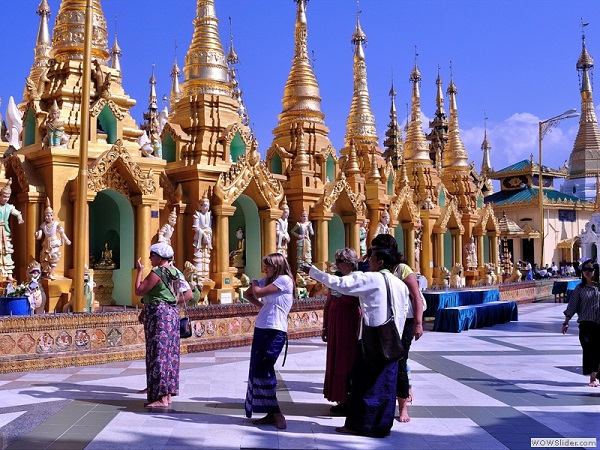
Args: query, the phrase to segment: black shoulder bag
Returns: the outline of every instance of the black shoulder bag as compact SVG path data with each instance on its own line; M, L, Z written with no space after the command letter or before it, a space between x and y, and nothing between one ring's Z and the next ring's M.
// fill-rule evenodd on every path
M389 313L389 318L382 324L378 326L369 326L363 321L361 344L363 357L366 362L372 365L379 365L397 361L403 358L405 354L400 334L395 324L393 309L391 303L390 287L387 277L382 273L385 281L387 293L387 302Z

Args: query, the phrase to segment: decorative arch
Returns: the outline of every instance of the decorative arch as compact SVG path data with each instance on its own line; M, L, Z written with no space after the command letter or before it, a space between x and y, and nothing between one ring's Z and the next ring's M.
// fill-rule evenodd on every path
M336 201L340 196L342 192L345 192L356 213L357 217L365 217L366 213L366 206L363 200L363 196L354 192L346 180L344 173L341 173L339 179L334 183L330 183L326 185L324 194L315 205L315 210L321 210L326 213L330 213Z
M274 178L267 168L265 163L260 160L260 156L256 150L256 142L254 141L253 146L247 154L241 155L236 163L232 164L228 171L220 174L215 187L214 193L218 202L230 205L245 191L253 181L259 194L269 208L275 208L281 203L284 193L282 184Z
M139 165L133 160L123 144L122 140L117 140L111 149L105 152L89 165L88 189L93 192L98 192L108 189L112 189L120 193L126 197L130 198L133 193L140 193L144 195L150 195L155 193L157 189L152 168L147 174L143 172Z
M499 231L499 225L498 220L491 204L486 204L483 209L480 210L480 215L478 220L473 228L473 234L480 235L485 234L490 231Z
M453 200L449 201L449 205L442 209L442 213L436 222L434 227L437 231L442 233L446 232L449 228L449 223L452 228L459 228L460 234L464 234L465 229L461 222L462 215L458 209L457 203Z

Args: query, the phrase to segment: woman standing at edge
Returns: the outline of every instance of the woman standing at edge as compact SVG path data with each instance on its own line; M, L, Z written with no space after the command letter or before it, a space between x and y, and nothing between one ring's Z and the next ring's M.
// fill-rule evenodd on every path
M179 386L180 346L180 335L179 316L177 308L177 300L188 301L192 298L192 291L188 289L180 295L180 285L179 280L183 278L179 270L170 264L174 253L171 246L165 243L158 243L150 246L150 259L153 269L142 282L142 277L144 266L139 258L136 263L137 271L135 294L142 297L144 306L140 315L140 321L144 326L146 351L147 400L146 407L166 407L172 402L171 397L178 394Z
M277 429L285 429L287 425L284 415L281 413L276 395L276 389L277 381L274 366L287 340L287 325L288 315L292 306L295 289L294 279L287 259L281 253L272 253L263 258L264 270L267 275L260 280L254 279L245 293L246 298L260 309L256 319L251 351L247 393L245 403L246 417L251 418L253 412L266 413L265 417L253 421L254 424L274 424Z
M327 400L339 403L330 408L331 412L338 413L343 415L347 412L348 402L349 382L357 346L360 327L361 313L359 301L357 297L344 294L334 290L330 290L324 307L322 339L327 345L326 368L324 382L324 396ZM335 257L337 271L336 275L343 276L357 270L357 256L355 250L350 248L344 248L336 252Z
M410 418L407 407L408 403L412 402L412 391L410 386L410 382L407 363L412 340L418 340L423 334L423 327L422 323L423 313L423 302L417 279L412 269L404 261L402 254L400 253L400 263L397 269L397 275L407 286L410 295L410 299L407 316L402 335L402 341L405 353L405 357L399 361L398 368L397 395L400 422L409 422ZM395 252L398 252L397 240L392 236L388 234L379 234L372 239L371 244L371 251L380 248L388 248Z
M576 312L577 313L579 326L579 338L583 353L583 360L582 364L583 374L590 376L589 387L598 387L597 374L600 362L600 324L597 322L600 317L600 311L598 287L593 281L594 275L593 259L588 259L583 263L581 276L582 281L573 291L567 307L564 312L565 320L562 326L562 333L565 334L568 329L568 322Z
M325 273L312 266L301 266L302 270L308 273L310 277L328 286L345 294L358 296L362 310L364 323L369 326L379 326L390 318L386 278L390 287L390 300L393 311L395 324L400 334L403 329L408 308L409 296L407 286L390 272L398 265L400 255L390 249L375 249L369 261L369 272L355 272L343 277L339 277ZM387 363L383 362L373 365L366 362L361 351L357 351L352 374L352 385L345 426L336 428L336 432L382 438L388 436L393 425L396 399L396 390L398 361Z

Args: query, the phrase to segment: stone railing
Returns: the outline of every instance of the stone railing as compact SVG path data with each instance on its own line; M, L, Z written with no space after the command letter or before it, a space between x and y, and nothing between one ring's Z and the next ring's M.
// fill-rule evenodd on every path
M139 310L127 310L98 313L55 314L28 316L0 316L0 373L47 369L71 366L81 366L145 358L145 343L143 327L138 320ZM194 308L188 308L188 315L191 319L194 333L192 337L181 341L181 353L188 353L247 345L251 343L258 308L249 304L233 304ZM288 318L288 334L290 339L320 335L322 327L323 298L295 301Z

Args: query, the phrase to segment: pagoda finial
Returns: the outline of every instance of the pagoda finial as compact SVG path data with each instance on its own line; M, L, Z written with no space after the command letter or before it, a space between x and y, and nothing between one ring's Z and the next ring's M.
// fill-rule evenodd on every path
M468 167L468 158L464 145L460 136L458 118L458 109L456 96L459 93L453 80L452 63L450 61L450 82L446 92L449 97L449 101L450 115L448 133L448 140L443 152L442 167Z
M481 149L483 152L483 157L481 169L481 174L486 174L493 171L491 164L490 155L491 146L488 139L487 134L487 122L488 118L485 109L484 111L484 139L481 145Z
M186 93L195 94L203 94L226 95L231 96L232 88L229 78L227 63L218 32L218 21L215 10L214 0L197 0L196 17L193 22L194 30L191 43L186 55L183 70L185 77L183 89Z
M174 62L170 74L172 78L172 83L170 97L170 104L172 108L182 96L182 92L180 88L179 81L179 77L181 73L177 63L177 50L178 46L177 44L177 40L175 37L174 56Z
M415 64L409 79L413 84L412 93L412 102L410 120L404 146L405 150L404 159L409 162L430 163L429 152L429 146L422 126L420 96L420 84L422 79L417 63L418 57L417 48L415 45Z
M237 78L235 65L240 62L238 55L235 51L233 42L232 19L233 18L229 17L230 35L230 45L227 60L230 80L233 89L232 94L233 98L237 100L238 104L238 114L243 125L248 125L249 121L247 110L242 97L242 91L239 86L239 82Z
M355 32L352 36L351 42L355 46L353 75L354 83L352 102L347 122L345 140L345 145L348 146L350 140L354 140L357 147L359 157L362 156L361 146L374 144L377 145L378 141L376 129L375 118L372 112L370 104L370 97L368 89L367 72L365 59L364 46L367 42L366 35L361 27L359 18L361 11L357 9L357 16Z
M117 35L117 14L115 14L115 25L114 42L112 47L110 51L111 59L111 68L121 71L120 59L122 52L118 44Z

